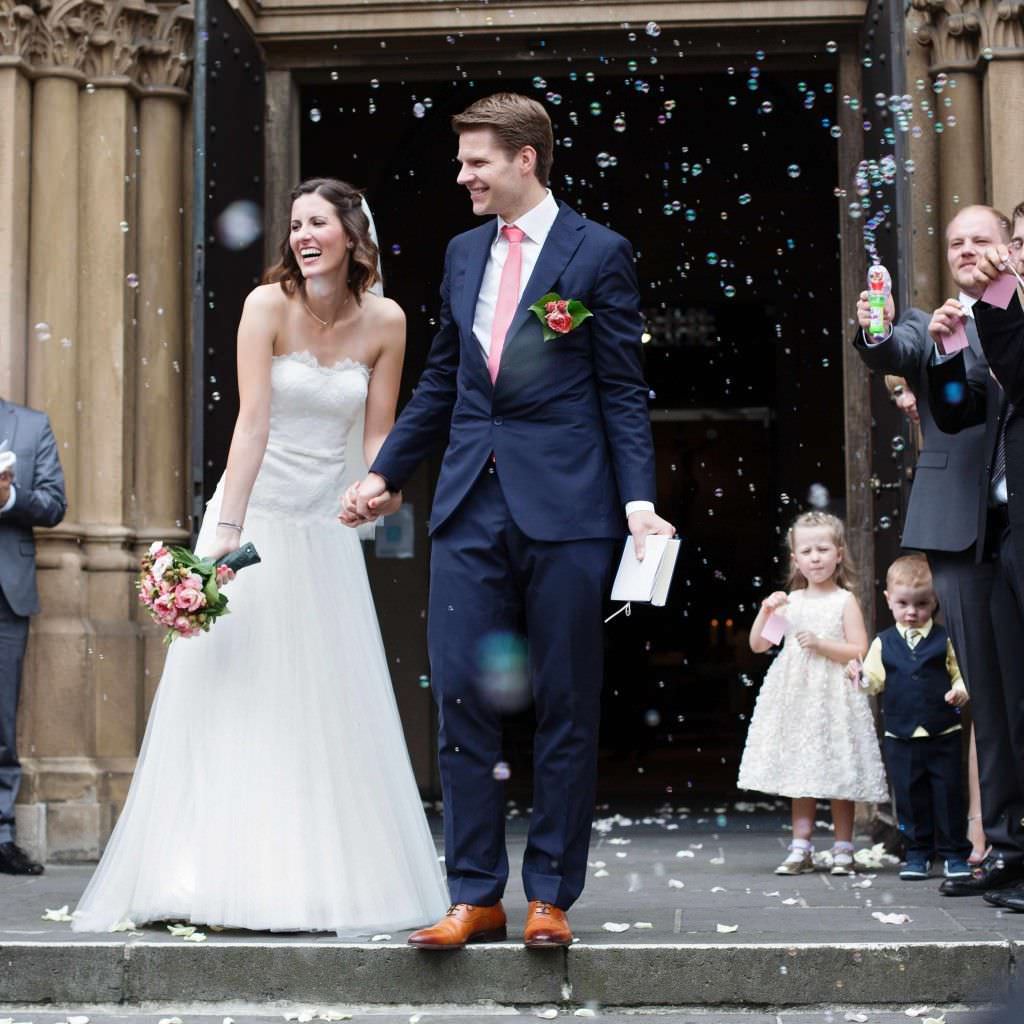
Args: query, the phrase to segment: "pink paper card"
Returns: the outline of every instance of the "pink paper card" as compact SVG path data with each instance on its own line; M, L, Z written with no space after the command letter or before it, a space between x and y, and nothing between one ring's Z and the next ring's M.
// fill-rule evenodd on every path
M781 615L773 612L766 621L761 633L761 637L773 645L779 645L790 626L788 619Z
M983 301L1001 309L1006 309L1017 287L1017 280L1012 272L1006 272L990 284L982 296Z
M945 337L942 344L944 354L949 355L968 347L969 343L965 329L966 319L962 318L960 322L951 334Z

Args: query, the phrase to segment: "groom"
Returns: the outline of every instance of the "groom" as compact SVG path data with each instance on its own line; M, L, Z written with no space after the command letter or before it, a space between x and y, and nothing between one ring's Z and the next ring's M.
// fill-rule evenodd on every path
M488 221L450 241L445 259L440 326L419 384L364 480L345 495L341 519L353 526L392 506L403 483L440 440L448 440L431 516L432 545L428 637L433 691L440 715L439 757L444 801L446 867L452 907L438 924L414 933L408 942L423 949L450 949L506 937L506 918L500 901L507 881L502 774L501 706L486 686L482 655L488 640L526 633L530 689L536 712L534 801L522 873L529 906L524 935L528 947L568 946L573 938L565 913L584 887L594 800L602 666L602 611L614 560L628 526L640 556L647 534L674 534L673 526L654 514L655 467L641 359L639 297L631 248L626 240L555 200L547 187L553 152L552 126L544 107L528 97L504 93L482 98L452 120L458 139L459 184L468 189L474 212ZM593 316L548 342L531 304L549 293L584 303Z

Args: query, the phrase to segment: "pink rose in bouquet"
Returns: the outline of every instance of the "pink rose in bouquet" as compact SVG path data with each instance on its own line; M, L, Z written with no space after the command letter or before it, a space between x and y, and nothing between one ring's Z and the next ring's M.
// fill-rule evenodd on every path
M187 549L165 546L159 541L153 544L142 559L137 587L140 601L149 611L154 622L167 628L164 642L169 643L177 637L194 637L209 630L215 620L228 612L228 598L220 589L235 577L237 569L256 563L260 560L251 542L217 562L199 558Z

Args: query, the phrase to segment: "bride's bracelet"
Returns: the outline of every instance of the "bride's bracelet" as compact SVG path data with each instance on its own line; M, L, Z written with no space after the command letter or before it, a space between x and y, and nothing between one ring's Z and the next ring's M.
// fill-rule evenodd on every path
M228 527L242 533L242 525L233 522L225 521L218 521L217 526L220 527Z

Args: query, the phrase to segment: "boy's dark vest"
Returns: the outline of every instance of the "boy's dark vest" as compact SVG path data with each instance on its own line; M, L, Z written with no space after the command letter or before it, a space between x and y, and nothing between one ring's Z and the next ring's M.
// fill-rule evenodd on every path
M882 697L885 730L898 737L910 738L919 725L933 737L960 723L958 710L945 703L944 696L952 685L946 665L948 634L940 624L933 623L930 633L912 650L894 625L880 634L882 662L886 673L885 686Z

